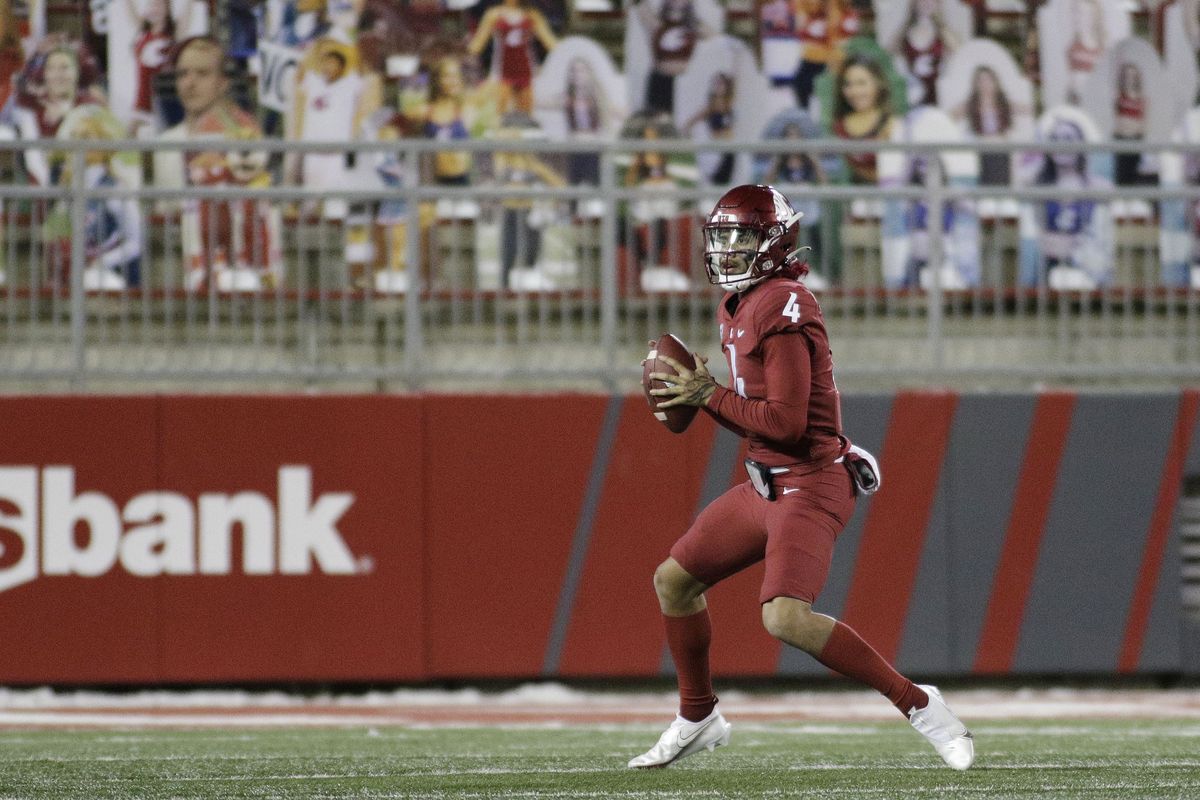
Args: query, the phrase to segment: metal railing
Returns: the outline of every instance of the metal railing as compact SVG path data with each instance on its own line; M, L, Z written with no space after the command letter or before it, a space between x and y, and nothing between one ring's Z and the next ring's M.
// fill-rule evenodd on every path
M751 160L793 151L788 142L653 142L681 182L673 186L626 186L621 176L644 142L463 141L452 146L475 160L474 186L440 186L418 178L442 143L404 139L398 143L353 145L357 164L389 159L402 165L400 185L330 191L297 187L164 189L154 185L148 166L155 152L218 148L214 143L116 142L0 143L0 156L18 163L23 150L42 146L58 155L67 178L53 187L4 186L0 234L0 372L9 388L97 390L129 386L207 389L227 386L417 389L461 388L520 389L632 388L647 340L672 330L694 348L719 357L714 308L721 295L705 281L699 223L721 189L687 183L697 175L693 157L716 150L734 152L749 179ZM778 185L817 214L802 236L815 247L811 283L821 300L842 385L881 388L919 384L1019 387L1045 383L1175 384L1200 380L1200 286L1164 275L1160 253L1163 211L1200 200L1200 186L1083 188L973 186L946 179L933 157L923 186ZM1025 269L1029 210L1063 200L1098 202L1111 222L1111 264L1097 285L1061 285ZM897 277L892 248L909 246L893 223L916 200L928 220L940 220L950 206L971 217L979 271L967 280L938 268ZM534 155L567 173L571 157L592 158L598 186L516 186L493 174L496 153ZM93 180L88 155L100 149L138 153L146 183L132 188ZM946 147L821 140L803 143L814 156L883 151L932 157L949 152ZM925 263L942 264L960 232L928 227ZM1080 152L1079 144L987 144L988 152ZM273 154L326 152L329 146L265 140L252 147ZM1186 147L1112 141L1086 151L1186 152ZM138 240L111 246L123 218Z

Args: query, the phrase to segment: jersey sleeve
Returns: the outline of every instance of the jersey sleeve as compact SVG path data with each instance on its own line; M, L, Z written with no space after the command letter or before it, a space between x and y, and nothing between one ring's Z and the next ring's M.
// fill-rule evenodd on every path
M713 396L703 408L716 422L736 435L743 438L747 436L747 431L730 420L719 415L714 409L718 402L716 398L717 393L726 392L733 394L728 388L718 385Z
M767 389L767 398L746 398L725 387L718 386L704 408L721 424L739 434L751 433L771 441L792 442L802 439L808 429L808 409L811 386L811 358L807 337L797 330L768 336L761 344Z

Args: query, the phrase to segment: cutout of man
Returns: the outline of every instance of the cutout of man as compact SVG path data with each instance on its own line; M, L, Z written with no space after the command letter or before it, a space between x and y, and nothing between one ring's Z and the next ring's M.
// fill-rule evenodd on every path
M183 204L182 229L186 289L199 290L215 284L218 289L255 290L274 283L280 263L278 214L267 203L248 199L232 201L212 200L188 200ZM220 45L213 37L203 36L185 40L176 51L174 62L176 89L185 114L182 122L161 134L165 141L219 140L252 141L262 137L256 120L228 97L229 81L224 68L225 55ZM154 157L154 182L165 189L198 186L266 187L270 182L264 152L216 150L160 151Z

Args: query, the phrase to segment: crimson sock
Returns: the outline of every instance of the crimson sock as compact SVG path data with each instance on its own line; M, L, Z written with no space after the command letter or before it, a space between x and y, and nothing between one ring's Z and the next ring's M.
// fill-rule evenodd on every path
M701 720L708 716L716 705L717 698L713 692L710 674L708 654L711 640L711 626L708 612L706 608L701 611L685 617L664 616L667 640L676 671L680 694L680 716L692 722Z
M833 631L817 659L824 665L840 673L870 686L888 698L901 713L907 715L912 708L924 708L929 700L925 692L895 670L888 662L850 627L840 622L836 622Z

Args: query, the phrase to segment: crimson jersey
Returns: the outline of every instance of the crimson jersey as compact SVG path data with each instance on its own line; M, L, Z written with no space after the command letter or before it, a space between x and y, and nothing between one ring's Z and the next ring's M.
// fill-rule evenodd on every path
M519 19L513 20L501 12L495 25L494 70L503 82L517 89L523 89L531 85L533 70L533 57L531 48L533 37L533 19L527 14L521 14Z
M697 25L685 17L679 21L672 21L664 20L656 32L653 41L654 60L658 62L667 61L686 60L690 58L697 42Z
M1138 97L1132 97L1122 94L1117 97L1115 107L1117 117L1121 117L1139 121L1143 120L1145 116L1145 102L1144 98Z
M134 45L134 51L138 74L138 79L134 110L145 113L152 113L153 83L155 77L166 65L169 52L174 43L173 37L146 30L139 36Z
M1092 47L1087 46L1078 35L1072 42L1067 51L1068 65L1072 71L1081 72L1089 72L1093 70L1103 52L1103 47L1099 45Z
M805 285L786 276L773 277L739 295L729 294L722 299L718 316L723 351L729 365L734 388L718 387L704 408L721 424L748 439L750 458L771 466L789 466L799 475L829 465L850 445L842 435L840 398L834 381L832 355L819 303Z
M912 45L907 36L903 40L902 55L910 72L921 84L923 92L920 102L924 104L937 104L936 87L942 62L945 55L945 45L940 33L929 46L923 49L919 49Z

